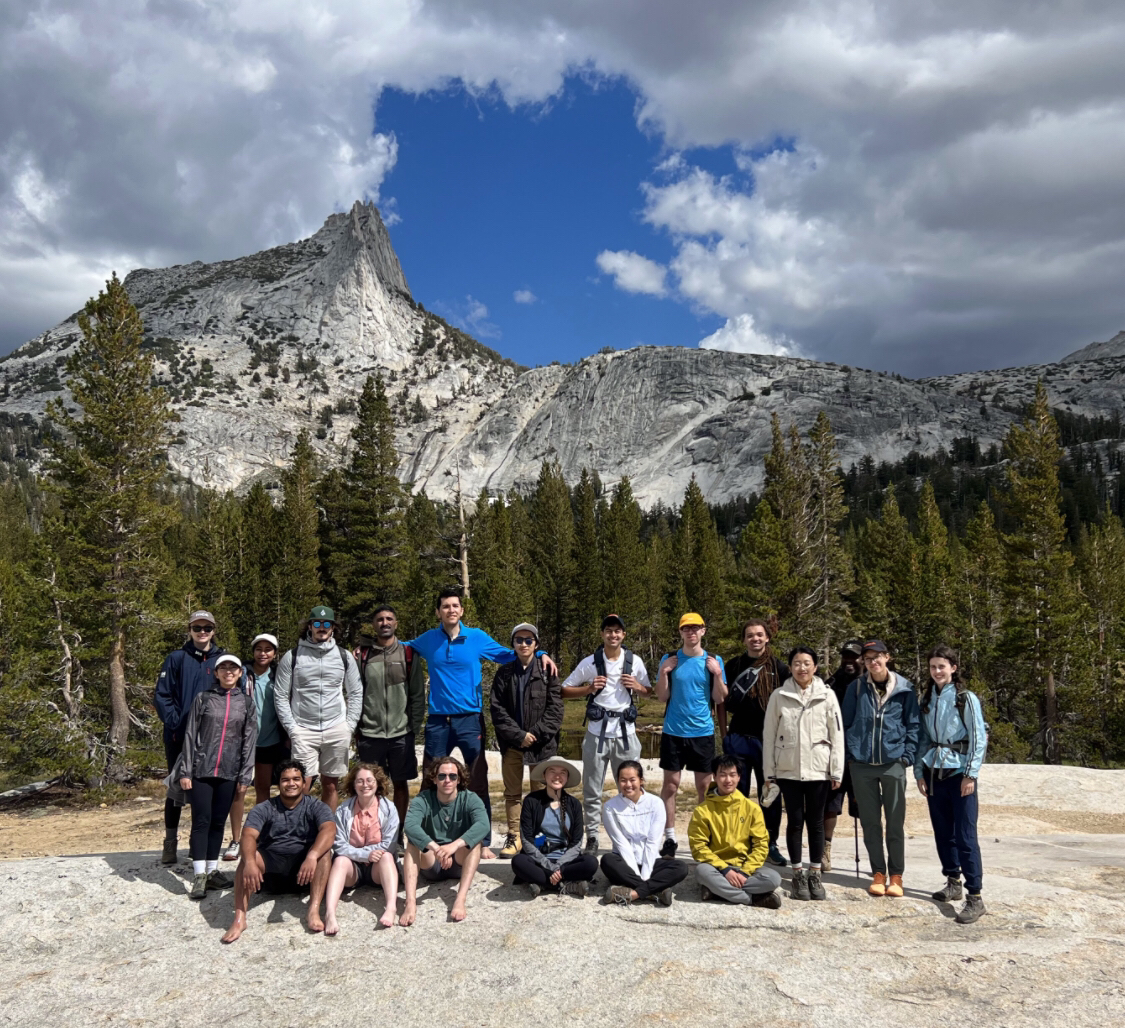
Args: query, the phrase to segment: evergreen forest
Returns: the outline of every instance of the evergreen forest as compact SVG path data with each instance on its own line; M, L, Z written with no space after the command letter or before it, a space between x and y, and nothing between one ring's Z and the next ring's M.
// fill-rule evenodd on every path
M697 610L709 624L704 646L726 658L738 653L742 621L761 616L775 623L774 650L783 656L798 641L816 648L826 677L841 643L854 637L883 638L895 656L895 668L918 685L925 681L926 650L941 640L961 650L963 672L984 700L991 729L989 759L1112 766L1125 760L1125 536L1121 519L1119 421L1107 426L1051 410L1043 385L1000 447L984 453L974 439L958 439L951 451L841 468L832 427L824 413L805 436L775 416L762 493L712 507L693 479L678 505L641 509L626 478L605 487L594 467L570 483L549 458L527 494L462 496L454 503L435 503L398 480L394 409L379 375L365 380L345 466L320 468L307 430L299 435L278 481L256 481L244 495L222 494L172 476L165 458L176 420L142 344L143 326L116 277L79 316L84 340L66 366L74 402L52 401L45 425L7 415L0 422L0 764L13 782L50 774L95 784L158 766L160 727L149 699L163 657L184 642L189 612L208 608L219 620L218 644L246 657L252 636L267 630L290 648L310 607L324 601L337 611L338 634L354 643L376 603L394 605L404 641L433 626L436 592L449 583L466 586L466 620L505 642L514 623L531 620L564 674L597 645L602 615L617 612L629 626L626 643L651 667L678 642L676 624L683 611Z

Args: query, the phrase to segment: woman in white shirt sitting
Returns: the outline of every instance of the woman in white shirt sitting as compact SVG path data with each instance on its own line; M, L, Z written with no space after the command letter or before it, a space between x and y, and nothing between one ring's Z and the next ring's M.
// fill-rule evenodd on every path
M666 810L661 798L645 791L642 765L634 760L624 760L617 771L618 795L605 803L602 820L614 850L601 858L601 870L612 884L606 895L606 901L624 905L653 896L661 906L671 906L673 888L689 874L687 861L659 857L666 820Z

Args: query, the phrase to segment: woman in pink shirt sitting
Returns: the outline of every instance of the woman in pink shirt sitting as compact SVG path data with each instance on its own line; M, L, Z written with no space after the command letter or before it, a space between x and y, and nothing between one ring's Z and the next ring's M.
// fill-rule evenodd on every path
M387 928L395 924L397 911L398 872L393 851L400 821L395 806L387 797L390 783L383 769L376 764L360 763L353 767L343 784L343 795L350 797L338 807L335 816L337 825L334 849L335 856L326 889L325 935L336 935L339 929L335 912L343 891L361 885L382 886L387 905L379 923Z

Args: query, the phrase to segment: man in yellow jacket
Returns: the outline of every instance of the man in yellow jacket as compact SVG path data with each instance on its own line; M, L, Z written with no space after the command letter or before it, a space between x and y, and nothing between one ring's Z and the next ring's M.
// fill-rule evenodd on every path
M742 770L738 757L724 754L715 757L711 764L717 791L697 807L692 816L688 831L692 858L697 861L696 874L705 900L713 896L733 903L777 909L782 905L779 890L781 879L777 871L765 865L769 844L769 836L761 809L757 803L745 797L737 788Z

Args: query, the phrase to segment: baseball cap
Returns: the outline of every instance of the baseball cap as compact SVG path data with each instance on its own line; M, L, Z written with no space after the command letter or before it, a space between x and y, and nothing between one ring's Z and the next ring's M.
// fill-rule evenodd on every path
M698 613L690 612L685 614L680 618L678 627L682 628L686 626L705 626L705 621Z
M236 654L227 653L222 655L215 660L215 667L227 663L233 664L241 669L242 665L242 661Z
M862 656L863 650L863 645L857 640L850 640L841 645L840 654L850 654L858 656Z
M259 641L268 641L276 651L279 647L277 638L273 635L268 633L260 633L251 641L251 651Z
M319 605L312 609L310 616L310 620L326 620L335 623L335 617L333 609L327 606Z
M537 641L539 638L539 632L536 626L532 624L524 622L516 625L511 631L510 638L514 639L515 636L522 631L531 633Z
M188 621L189 625L197 621L205 621L209 623L213 626L217 625L215 617L209 612L205 610L199 610L194 612L189 616Z
M862 648L862 652L873 651L877 653L889 653L887 646L882 640L875 639L864 642Z
M626 627L622 619L619 615L611 613L605 616L601 624L601 631L610 627L615 626L625 630Z

